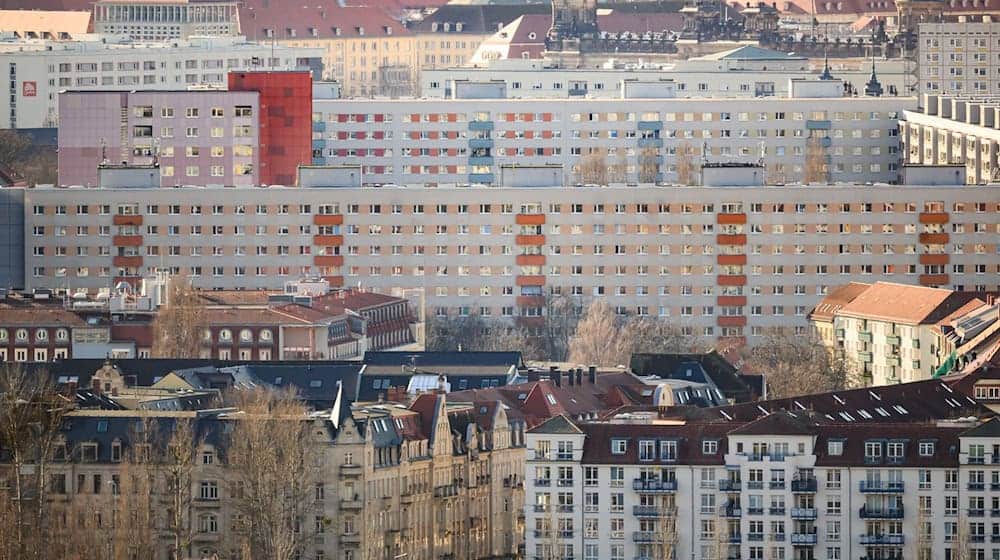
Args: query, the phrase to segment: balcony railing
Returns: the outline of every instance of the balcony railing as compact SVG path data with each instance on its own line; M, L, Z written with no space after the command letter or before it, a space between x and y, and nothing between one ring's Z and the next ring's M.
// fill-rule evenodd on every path
M748 508L747 509L747 514L750 515L763 515L764 511L764 507L750 507Z
M791 481L791 491L797 493L813 493L817 491L818 484L816 478L806 478L804 479L795 479Z
M718 481L718 490L725 492L739 492L742 486L741 481L737 480L731 480L726 479Z
M777 516L781 516L785 515L786 511L787 510L783 507L770 507L769 510L769 515Z
M975 509L972 508L968 509L968 516L971 517L984 517L985 515L985 510L983 509L977 508Z
M902 493L904 490L904 483L901 481L883 481L879 480L869 481L860 481L860 491L864 493Z
M816 519L818 513L816 508L792 508L790 514L792 519L805 520Z
M633 542L642 543L654 543L662 541L662 537L657 531L633 531Z
M796 545L815 545L818 541L816 533L791 533L791 544Z
M676 508L665 507L645 505L635 505L633 508L633 515L637 517L666 517L676 515Z
M968 490L973 491L981 491L985 490L985 483L981 482L968 482Z
M551 486L551 479L535 479L534 481L534 485L537 486L544 486L546 487Z
M740 507L729 505L725 505L720 508L720 515L727 518L737 518L741 517L742 513L742 509Z
M786 485L785 481L782 480L778 481L769 481L769 488L773 490L781 490L785 489Z
M902 519L904 516L904 511L902 506L895 508L887 508L883 509L869 508L866 506L862 506L859 511L860 518L865 519Z
M904 535L900 534L884 534L880 535L862 535L860 539L860 545L895 545L900 546L904 544Z
M648 492L652 493L669 492L677 492L677 480L667 480L667 481L647 479L635 479L633 482L633 490L637 492Z
M750 542L764 542L764 533L758 533L752 532L747 534L747 540Z

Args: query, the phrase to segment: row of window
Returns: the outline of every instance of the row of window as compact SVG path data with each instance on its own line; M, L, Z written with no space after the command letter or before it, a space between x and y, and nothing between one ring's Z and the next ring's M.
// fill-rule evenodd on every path
M29 329L25 328L12 329L0 328L0 343L4 343L8 341L12 338L17 342L28 342L30 337ZM49 329L43 328L34 328L34 341L43 343L50 340L50 333ZM69 333L68 329L62 328L52 329L54 332L52 337L58 342L65 342L69 340Z

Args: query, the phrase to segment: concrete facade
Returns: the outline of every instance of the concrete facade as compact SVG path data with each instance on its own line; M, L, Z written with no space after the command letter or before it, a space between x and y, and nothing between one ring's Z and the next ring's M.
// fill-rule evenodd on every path
M677 153L685 153L694 165L701 161L756 163L763 157L769 183L790 183L803 180L808 142L815 139L828 159L826 166L831 182L896 182L898 153L898 119L903 110L916 108L916 99L900 97L844 98L766 98L748 99L569 99L556 102L550 99L357 100L316 100L313 106L313 163L328 165L362 165L366 184L497 184L499 166L508 163L531 165L562 164L566 183L587 182L578 173L583 156L602 159L612 182L678 182Z
M143 277L157 268L187 276L200 288L276 288L303 275L322 275L334 286L360 284L385 294L400 289L424 289L427 311L438 315L479 313L488 317L534 324L542 320L545 295L565 294L585 303L596 296L606 298L620 314L668 317L692 335L754 339L770 327L792 327L807 333L807 314L834 285L880 280L981 291L998 289L1000 269L1000 200L994 188L899 186L676 187L641 185L636 187L398 188L183 188L176 189L36 188L25 191L25 287L98 290ZM947 234L928 235L927 230L947 229Z
M100 0L94 4L93 17L95 33L126 35L135 40L158 41L177 39L187 39L193 36L236 36L240 33L238 2L190 2L186 0L142 2L115 0Z
M969 97L925 95L922 109L904 111L900 134L904 161L914 165L965 166L965 181L970 184L985 184L997 182L998 178L997 171L1000 154L1000 104L994 101Z
M117 43L108 38L72 42L36 41L0 42L0 65L13 84L13 88L0 104L0 128L51 128L59 125L58 104L59 92L67 89L97 91L121 91L148 90L171 91L198 86L226 87L226 73L233 70L270 69L279 70L302 68L312 70L323 56L320 50L249 42L243 37L204 37L183 41L139 43L127 41Z
M23 204L25 189L0 188L0 288L12 289L23 289L24 236L24 211Z
M919 92L926 94L978 95L1000 95L1000 22L971 22L920 23L918 52Z

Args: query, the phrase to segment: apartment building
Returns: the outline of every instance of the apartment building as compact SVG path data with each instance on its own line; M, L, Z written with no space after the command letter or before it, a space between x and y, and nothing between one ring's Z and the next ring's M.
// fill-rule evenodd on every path
M174 91L197 86L226 87L228 72L236 70L266 69L273 70L306 69L320 75L322 51L315 49L256 43L241 37L203 37L163 42L136 42L105 37L84 41L48 41L24 40L0 42L0 64L9 77L10 89L0 105L0 128L51 128L59 125L58 98L61 90L116 91L152 90Z
M311 81L308 72L234 72L229 75L229 90L140 91L136 92L92 91L69 91L60 94L59 181L61 185L98 185L98 169L103 164L119 164L136 166L158 164L161 186L218 184L229 186L250 186L260 184L294 184L298 165L309 158L309 123L311 112Z
M160 41L178 39L188 39L194 36L235 36L240 35L238 2L231 2L174 0L149 2L128 0L99 0L93 4L93 28L96 33L128 36L137 41Z
M893 182L897 181L898 119L903 110L916 108L916 98L888 97L844 98L838 82L801 82L792 98L663 99L660 84L637 88L635 98L615 99L521 99L315 100L313 107L313 163L328 165L361 165L366 184L499 184L502 165L561 165L563 171L556 183L595 182L580 176L581 157L601 158L611 182L679 182L677 166L678 153L691 160L755 163L763 159L769 182L784 183L802 181L808 143L815 140L830 158L827 166L831 182Z
M614 99L622 96L621 82L625 81L664 82L672 86L672 96L682 98L715 98L776 96L788 97L789 79L817 79L824 70L823 61L814 61L805 56L788 54L750 45L744 45L720 53L662 64L626 64L612 60L600 67L581 68L561 65L555 60L527 59L500 59L470 67L462 67L458 64L423 70L420 76L420 96L428 98L449 98L462 96L462 83L503 83L507 89L502 96L510 98L562 98L581 97ZM838 59L831 62L830 72L841 83L848 82L858 91L862 91L871 73L871 62L859 59ZM877 75L884 87L904 92L905 73L903 63L898 60L884 60L877 63Z
M909 404L892 404L899 394L841 395L837 393L807 396L803 404L825 399L842 409L838 418L797 409L768 412L755 419L738 419L725 408L717 409L717 420L685 420L666 412L632 413L603 421L575 424L561 415L527 432L526 493L526 556L533 559L720 558L930 558L965 551L983 558L999 552L1000 526L987 517L1000 503L988 490L1000 486L994 458L1000 453L996 419L981 405L957 402L968 398L936 380L933 387L919 392L937 400L946 416L933 422L909 417ZM963 409L973 417L947 421L955 409Z
M314 424L324 476L310 493L308 530L313 535L299 552L303 558L336 559L402 557L428 560L446 557L478 559L515 557L522 545L523 469L523 434L512 433L502 408L493 403L446 404L445 395L430 393L420 397L411 405L352 405L344 400L345 414L310 418ZM192 529L191 554L195 557L236 556L241 539L237 489L221 457L225 453L227 424L240 421L240 414L151 410L78 410L68 414L58 447L74 451L50 466L53 509L71 511L84 506L97 517L113 519L114 497L124 481L122 460L139 444L136 422L148 422L167 438L180 418L191 419L199 436L192 486L191 507L182 524ZM155 560L170 558L171 537L157 530ZM88 529L110 539L115 529L87 522ZM155 492L167 492L157 484Z
M989 15L967 21L940 23L920 23L918 53L920 92L927 94L972 95L997 95L1000 91L1000 60L997 55L1000 51L1000 22L992 21Z
M903 119L900 123L900 134L904 160L910 164L929 165L965 165L966 181L970 184L985 184L997 182L1000 178L997 174L1000 151L1000 104L993 100L942 95L925 95L922 109L903 111Z
M879 385L909 382L943 375L960 368L980 353L995 353L997 322L997 313L990 296L973 292L963 292L880 281L873 284L851 283L831 291L810 314L810 320L826 346L855 363L868 384Z
M604 297L621 314L669 318L690 335L756 337L769 327L784 326L807 333L807 315L831 288L849 282L887 281L979 291L998 289L1000 206L995 188L947 188L912 185L826 185L770 187L688 187L641 185L601 187L483 187L195 188L65 188L1 189L0 196L24 196L24 287L96 291L139 279L157 270L188 276L196 287L208 289L280 289L285 282L305 276L323 276L334 286L359 283L377 292L394 293L394 289L422 289L428 314L472 314L533 324L541 323L546 295L559 293L585 302ZM928 235L927 228L942 228L950 233Z

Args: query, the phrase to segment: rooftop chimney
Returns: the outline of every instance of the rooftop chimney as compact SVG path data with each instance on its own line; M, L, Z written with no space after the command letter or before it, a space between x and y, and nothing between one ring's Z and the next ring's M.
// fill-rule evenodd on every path
M567 377L567 381L570 386L574 385L574 373L573 369L569 369L566 375Z
M577 368L575 372L577 385L582 385L582 368Z
M592 365L588 367L588 372L589 382L592 384L596 384L596 366Z
M550 379L553 379L552 380L557 387L561 387L561 376L562 375L557 372L551 375L550 374Z

